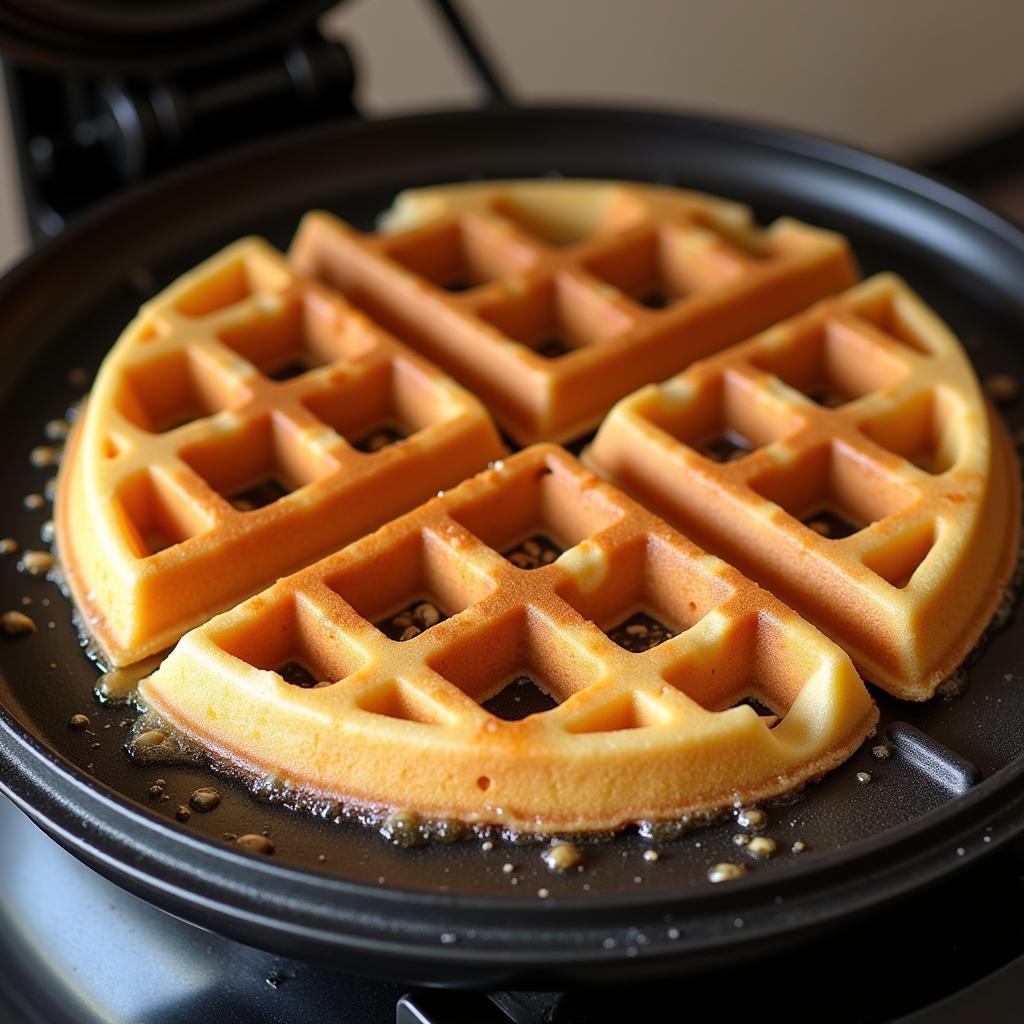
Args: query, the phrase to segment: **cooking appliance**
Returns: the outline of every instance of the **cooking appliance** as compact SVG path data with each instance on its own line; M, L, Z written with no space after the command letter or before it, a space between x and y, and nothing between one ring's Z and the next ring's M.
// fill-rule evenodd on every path
M199 1019L221 1004L242 1019L274 1019L287 997L310 1020L338 1017L339 1000L362 998L373 1020L405 985L440 985L537 995L417 994L403 1011L409 1020L484 1020L485 1010L521 1021L588 1019L622 1012L597 987L629 979L667 979L668 991L735 993L737 972L744 980L744 1006L799 1004L829 983L864 990L833 1008L835 1019L889 1020L959 990L975 1012L995 998L995 1012L1012 1012L998 967L1024 954L1024 943L1004 921L1021 899L1016 840L1024 823L1024 706L1019 619L990 637L971 661L961 695L912 706L877 694L890 756L878 760L869 746L793 804L767 808L770 834L786 851L735 881L711 886L706 873L715 862L745 860L733 843L734 819L663 843L632 833L585 845L583 872L551 875L534 848L494 837L489 851L475 841L402 850L359 825L296 813L196 764L138 766L122 750L132 714L92 699L97 670L81 650L68 605L51 583L16 573L12 563L0 571L0 606L16 609L27 596L39 633L0 645L0 787L60 845L121 889L82 869L5 807L3 897L12 985L29 1014L47 1006L39 992L60 972L70 1019L98 1019L103 999L90 986L110 957L124 966L107 1001L126 1020L151 1005L147 1019ZM862 153L790 133L655 112L574 108L441 114L373 124L334 123L270 138L168 175L96 209L31 255L0 284L5 370L0 388L7 504L2 530L30 548L48 513L21 505L21 496L43 490L46 473L27 462L47 423L80 395L75 368L93 369L141 301L227 242L252 231L286 244L302 210L322 205L366 230L399 188L443 181L552 174L633 178L707 190L751 203L761 219L787 213L848 234L866 271L900 272L968 346L979 372L1022 375L1024 235L947 186ZM178 823L174 812L198 786L222 791L221 807ZM277 851L269 858L247 855L223 837L267 828ZM90 907L74 950L58 939L61 908ZM882 1005L869 997L880 961L904 995ZM113 903L137 939L125 947L103 908ZM393 979L381 983L338 978L337 970ZM172 1007L163 980L176 977L181 1002ZM90 717L88 730L67 728L76 713ZM985 976L981 993L964 986Z

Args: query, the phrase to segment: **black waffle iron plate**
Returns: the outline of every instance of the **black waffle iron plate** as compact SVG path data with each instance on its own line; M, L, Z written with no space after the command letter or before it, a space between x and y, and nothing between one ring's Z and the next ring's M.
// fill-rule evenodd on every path
M1019 618L993 636L971 665L965 693L921 705L902 704L877 693L894 755L878 761L867 747L792 803L767 808L770 834L783 852L734 881L713 886L706 878L710 864L742 860L732 820L656 845L634 832L585 846L585 871L551 875L535 848L495 839L490 850L474 840L403 850L363 827L321 820L254 797L241 784L197 766L137 766L123 752L131 714L94 702L97 669L81 649L68 604L53 583L19 574L12 559L0 565L0 608L18 608L27 596L40 631L0 645L0 787L42 828L83 861L134 893L186 920L264 949L368 974L487 987L571 984L696 969L800 942L893 898L909 895L1004 844L1024 824L1024 665ZM962 339L982 375L1006 372L1024 380L1024 235L975 202L930 179L840 146L772 130L647 112L550 109L440 115L374 124L341 125L280 139L177 174L104 208L34 254L0 283L0 435L3 439L0 533L35 547L50 511L25 507L22 497L42 491L51 470L31 467L28 453L43 440L44 426L82 394L72 370L93 372L141 301L232 239L253 232L286 246L303 210L323 206L366 229L400 188L462 179L560 174L645 180L701 189L749 203L763 222L785 213L846 233L867 273L885 269L902 273ZM197 787L213 783L225 796L217 810L178 823L173 813ZM272 858L245 853L223 837L267 830L274 840ZM91 717L91 731L70 731L67 721L80 712Z

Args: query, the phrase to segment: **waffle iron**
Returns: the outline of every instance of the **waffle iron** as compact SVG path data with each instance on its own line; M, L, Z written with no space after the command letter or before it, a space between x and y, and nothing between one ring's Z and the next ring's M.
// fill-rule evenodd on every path
M543 988L682 975L753 962L767 949L800 948L897 900L910 900L1017 839L1024 825L1024 699L1021 618L991 636L968 665L969 684L957 697L912 706L875 691L893 756L881 763L867 749L791 803L767 808L771 834L786 848L799 839L808 852L777 857L736 881L714 887L706 881L708 865L737 858L732 820L659 844L656 863L643 859L652 844L633 831L585 845L586 870L563 877L548 872L534 847L495 839L491 851L472 841L403 850L362 826L319 819L252 795L237 781L195 765L138 767L124 755L131 713L93 700L98 670L82 650L68 604L53 584L19 574L12 563L0 565L0 607L15 608L28 596L40 630L29 639L0 643L0 790L61 846L122 888L185 921L252 947L333 968L415 984ZM749 203L763 222L785 213L848 235L866 274L887 269L903 275L964 342L980 374L1009 373L1023 380L1024 235L979 204L939 182L843 146L777 130L645 110L547 108L448 113L374 123L330 123L283 134L177 171L95 208L37 250L0 282L4 507L1 532L31 547L50 512L25 508L21 497L43 490L46 474L27 462L47 423L82 395L72 370L94 370L140 302L226 243L251 232L285 246L303 210L324 206L364 230L402 187L478 178L553 175L629 178L700 189ZM215 785L224 795L218 811L178 823L174 809L201 785ZM242 853L223 836L267 829L277 850L269 859ZM90 731L70 731L67 721L80 712L90 716Z

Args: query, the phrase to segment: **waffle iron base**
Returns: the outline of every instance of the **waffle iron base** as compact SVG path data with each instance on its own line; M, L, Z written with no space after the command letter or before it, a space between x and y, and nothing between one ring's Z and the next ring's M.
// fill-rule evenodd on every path
M406 851L355 825L335 825L256 799L230 778L213 779L226 796L217 812L177 823L172 812L211 775L197 766L138 768L123 755L126 713L94 704L95 668L80 649L67 604L53 585L21 575L0 564L0 607L14 608L28 595L41 632L26 640L0 645L0 788L61 844L125 888L180 917L255 947L365 973L489 988L512 985L548 986L675 973L760 956L766 944L804 943L820 931L936 881L1004 845L1024 824L1024 693L1020 619L996 635L970 669L970 685L959 699L912 706L880 698L884 725L893 726L894 756L882 764L865 749L794 803L768 810L771 834L785 850L799 839L809 852L777 857L727 886L706 883L708 865L737 858L734 821L660 845L656 863L642 858L650 844L634 833L586 846L586 871L558 878L547 871L535 848L497 842L490 852L471 842ZM578 110L518 111L443 115L315 130L187 170L101 209L26 261L0 284L2 378L0 395L5 493L1 532L31 547L49 512L23 508L21 496L42 490L46 474L27 463L45 425L81 393L67 379L75 366L93 370L141 301L225 243L252 231L285 245L302 210L323 205L365 229L399 188L446 180L550 174L635 178L694 187L748 202L763 221L785 213L847 233L867 274L885 268L902 273L964 341L982 376L1000 371L1023 379L1024 242L1020 233L988 211L942 185L861 153L784 132L646 112ZM246 856L225 842L224 833L270 831L278 852L271 859ZM90 715L93 735L68 730L67 721L78 712Z

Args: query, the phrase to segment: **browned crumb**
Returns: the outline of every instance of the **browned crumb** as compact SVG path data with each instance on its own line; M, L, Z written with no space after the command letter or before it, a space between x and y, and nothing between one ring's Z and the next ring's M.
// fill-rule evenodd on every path
M1013 403L1019 397L1020 387L1015 377L1008 374L994 374L985 379L985 388L990 398L996 403L1001 405Z
M29 459L32 466L38 468L44 468L53 466L59 463L61 455L59 448L51 446L36 446L30 453Z
M707 873L708 880L713 883L718 883L739 878L747 871L743 865L729 862L724 862L715 865L710 868Z
M23 554L18 566L21 571L34 576L43 575L51 570L54 564L53 556L47 552L34 550L26 550Z
M53 419L47 423L44 432L47 439L53 441L61 441L67 438L71 428L71 425L67 419Z
M541 854L542 859L550 870L560 872L570 871L580 866L583 859L582 851L575 844L568 842L559 842L545 849Z
M252 852L261 854L267 856L271 855L276 851L273 843L268 837L257 834L246 834L238 837L235 841L236 844Z
M18 611L7 611L0 615L0 632L9 637L15 637L24 636L35 632L37 627L34 621L25 613Z
M193 792L189 798L189 803L193 810L205 813L213 810L221 803L221 795L217 790L211 787L201 787Z

